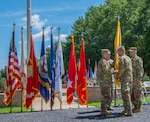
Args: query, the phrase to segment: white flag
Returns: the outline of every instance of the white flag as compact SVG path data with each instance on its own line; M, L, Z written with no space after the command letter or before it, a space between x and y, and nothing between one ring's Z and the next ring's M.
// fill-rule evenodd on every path
M56 96L59 100L62 105L62 78L61 77L64 73L65 72L64 67L63 57L62 48L60 40L58 40L57 48L56 53L56 65L55 74L56 72L55 77L55 94Z
M26 67L24 53L24 35L23 31L21 32L22 36L22 46L21 59L20 69L21 77L21 81L22 95L22 105L23 107L25 103L26 93L26 80L27 82L26 75Z

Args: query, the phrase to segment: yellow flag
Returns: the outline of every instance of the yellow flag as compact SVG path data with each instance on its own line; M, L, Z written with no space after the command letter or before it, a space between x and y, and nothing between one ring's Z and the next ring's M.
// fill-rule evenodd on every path
M116 34L114 42L114 47L115 61L115 67L114 65L115 70L118 70L119 66L118 65L119 61L117 52L117 48L120 46L121 46L122 41L121 38L121 31L120 22L118 18L117 28L116 33ZM115 75L115 84L118 85L121 83L117 80L116 79L116 73Z

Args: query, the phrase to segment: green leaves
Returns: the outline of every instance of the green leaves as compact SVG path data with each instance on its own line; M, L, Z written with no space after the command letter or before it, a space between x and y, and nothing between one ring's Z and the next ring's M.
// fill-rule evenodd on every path
M149 39L150 33L150 4L149 0L106 0L105 4L96 7L92 6L88 8L88 10L83 17L79 17L79 19L74 22L72 29L73 29L72 33L74 34L75 38L75 46L77 58L78 61L81 42L81 35L82 33L85 39L85 46L86 60L90 59L92 67L94 67L94 61L97 60L97 61L101 58L100 51L103 48L107 48L111 50L112 54L112 58L114 58L113 53L114 55L114 41L117 24L118 14L120 17L121 26L122 40L122 44L126 47L127 51L131 46L137 46L138 50L138 54L143 58L144 62L145 71L149 73L150 76L150 68L149 70L150 64L150 37ZM69 59L70 46L71 42L71 35L67 38L67 42L64 45L64 59L67 63Z

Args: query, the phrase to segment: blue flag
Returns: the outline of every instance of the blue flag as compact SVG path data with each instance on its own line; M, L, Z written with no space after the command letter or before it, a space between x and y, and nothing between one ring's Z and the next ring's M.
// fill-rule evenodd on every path
M90 82L92 82L93 77L94 79L94 74L90 65L90 59L89 61L87 73L87 80Z
M50 104L51 108L51 110L54 104L55 90L55 64L54 55L54 51L53 38L52 29L51 31L51 43L50 56L50 73L51 87L51 104L50 102L51 106Z
M39 77L40 89L40 93L43 98L44 98L45 102L48 102L50 94L49 96L49 94L50 84L48 74L47 63L45 54L45 50L44 37L44 31L42 37L41 53L40 59L39 72Z

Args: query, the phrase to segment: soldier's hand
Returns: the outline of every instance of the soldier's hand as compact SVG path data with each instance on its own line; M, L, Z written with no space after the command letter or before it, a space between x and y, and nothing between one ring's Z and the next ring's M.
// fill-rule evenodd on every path
M117 74L118 72L118 70L114 70L114 74Z

